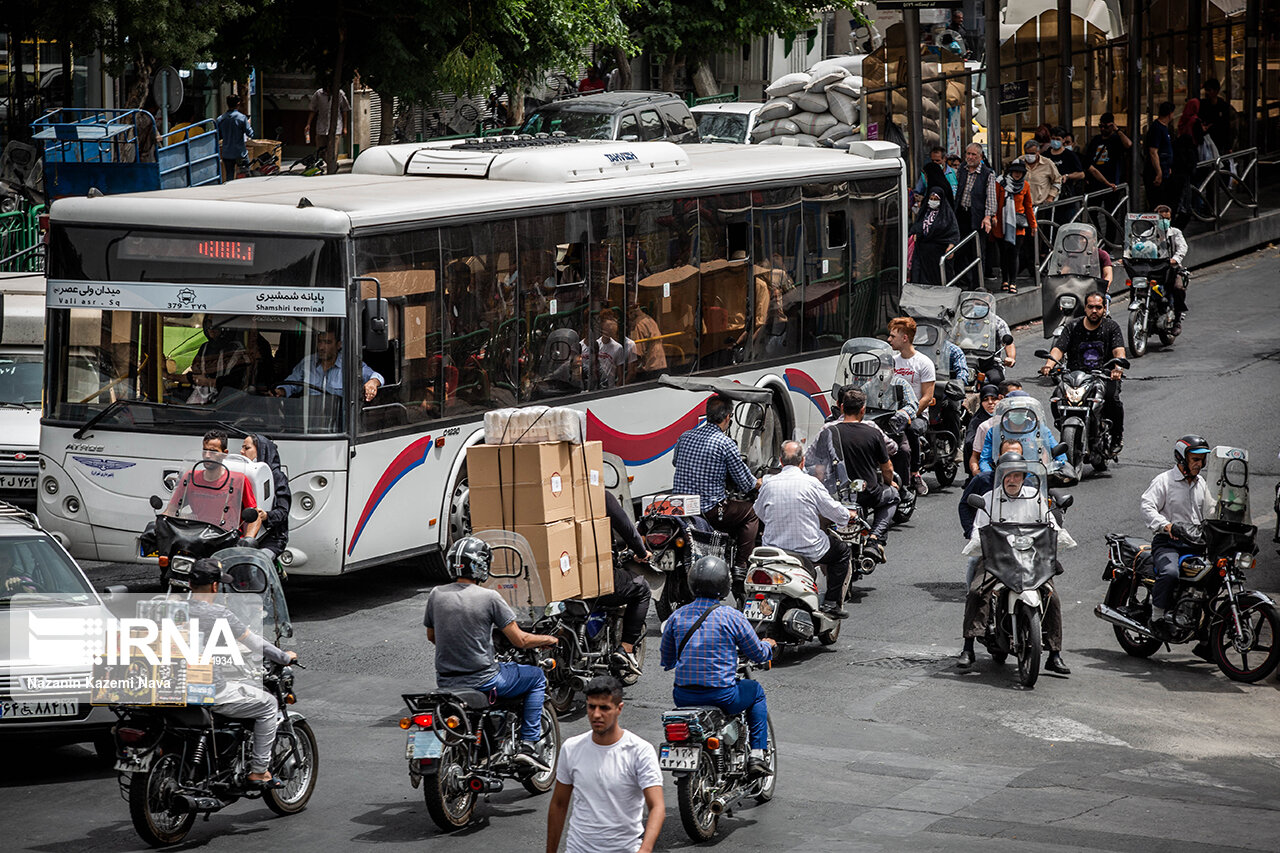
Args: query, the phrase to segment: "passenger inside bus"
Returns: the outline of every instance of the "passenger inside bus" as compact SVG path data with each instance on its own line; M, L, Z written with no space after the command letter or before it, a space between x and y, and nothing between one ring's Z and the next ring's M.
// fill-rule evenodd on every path
M600 336L595 343L595 354L592 363L597 388L611 388L634 382L639 359L635 342L629 338L619 338L619 323L612 310L607 309L601 312L599 320ZM591 359L591 347L583 341L582 354L584 358Z
M656 320L648 312L645 306L637 300L633 300L629 309L631 329L639 361L636 373L636 379L655 379L667 370L667 362L661 329Z
M244 347L234 334L225 328L231 318L206 313L202 319L202 329L206 340L198 349L187 376L191 386L191 392L185 403L189 405L201 405L210 403L216 398L219 391L228 386L236 388L243 388L248 360Z
M574 330L561 328L549 332L544 348L539 373L533 392L534 399L552 398L581 392L584 388L582 375L583 347L578 333Z
M305 358L297 364L289 375L272 392L273 396L282 397L298 396L304 393L343 396L343 367L341 343L337 331L333 329L323 329L316 334L314 354ZM362 362L361 367L364 401L372 401L385 381L383 376Z

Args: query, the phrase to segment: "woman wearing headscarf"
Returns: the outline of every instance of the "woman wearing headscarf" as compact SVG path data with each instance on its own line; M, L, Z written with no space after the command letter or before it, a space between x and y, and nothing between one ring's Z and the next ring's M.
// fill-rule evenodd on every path
M261 434L249 434L242 442L241 452L246 458L267 464L271 470L273 483L272 490L272 502L263 519L264 530L259 541L259 548L270 553L273 559L283 552L287 546L289 533L288 527L292 498L289 482L280 460L278 449L272 440Z
M1174 212L1172 221L1175 228L1184 228L1190 218L1191 188L1199 157L1199 150L1204 138L1204 127L1199 115L1199 99L1191 98L1187 102L1178 121L1173 143L1174 156L1170 181L1172 185L1168 190L1170 202Z
M915 239L911 265L908 280L915 283L937 286L944 285L940 264L943 255L960 240L959 227L952 205L945 200L948 194L944 178L942 186L932 185L926 190L925 199L909 232Z
M1037 226L1030 190L1026 182L1026 164L1019 159L1010 163L1005 173L997 183L996 225L992 234L999 248L1002 277L1002 292L1018 293L1015 281L1018 271L1019 241L1036 234Z
M926 188L943 188L945 194L943 198L947 206L955 209L954 197L955 181L954 176L949 180L946 168L942 165L931 161L924 167L922 175ZM927 198L927 189L925 194Z

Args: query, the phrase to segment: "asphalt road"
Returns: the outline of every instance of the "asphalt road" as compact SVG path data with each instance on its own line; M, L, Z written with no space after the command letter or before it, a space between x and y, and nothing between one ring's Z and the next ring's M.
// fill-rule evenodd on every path
M1235 684L1183 647L1142 660L1127 657L1092 611L1104 592L1105 531L1142 532L1137 500L1151 477L1171 464L1171 441L1189 431L1251 450L1255 519L1263 530L1262 553L1250 585L1280 592L1280 562L1270 541L1280 419L1280 306L1275 292L1278 251L1269 249L1203 271L1195 278L1186 330L1171 353L1156 349L1136 362L1123 392L1129 423L1122 463L1078 486L1067 523L1081 547L1062 554L1067 573L1060 578L1069 678L1045 675L1032 692L1017 688L1013 666L997 668L980 652L976 672L957 670L964 564L956 512L957 488L923 498L912 525L891 539L890 563L860 585L866 590L836 645L799 654L761 675L783 749L776 799L725 818L715 844L736 851L1181 851L1276 850L1280 834L1280 716L1275 675L1258 685ZM421 577L405 569L373 571L325 582L292 582L289 592L300 654L310 667L298 677L299 706L315 726L321 750L319 787L309 809L291 818L276 818L260 805L241 803L195 826L186 845L212 851L255 849L350 851L377 844L392 850L521 851L542 849L547 800L508 790L480 807L484 823L447 839L435 829L407 778L398 694L433 683L432 660L419 623L427 590ZM0 777L0 824L7 829L5 847L50 853L139 849L113 775L80 746L44 751L18 747L7 755ZM659 712L669 704L670 679L657 666L656 643L651 643L647 674L629 695L622 722L650 740L660 740ZM1018 376L1030 376L1038 362L1030 354L1044 342L1038 325L1020 332ZM686 848L670 783L662 849ZM145 580L145 572L94 567L97 583ZM587 730L581 717L562 721L565 736ZM1027 390L1047 401L1048 388L1029 381Z

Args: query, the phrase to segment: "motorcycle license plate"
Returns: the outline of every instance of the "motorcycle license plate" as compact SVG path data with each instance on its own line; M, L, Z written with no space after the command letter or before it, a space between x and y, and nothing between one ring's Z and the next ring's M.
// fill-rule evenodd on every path
M696 747L677 747L664 744L661 748L659 760L660 768L664 770L692 771L697 769L701 750Z
M117 759L113 768L118 772L139 773L148 771L155 758L155 750L151 750L141 753L128 749L124 758Z
M775 608L773 604L767 600L763 599L748 599L744 605L743 613L749 621L756 622L771 620L775 612Z
M418 731L408 733L406 748L406 759L413 760L440 758L442 745L434 731Z

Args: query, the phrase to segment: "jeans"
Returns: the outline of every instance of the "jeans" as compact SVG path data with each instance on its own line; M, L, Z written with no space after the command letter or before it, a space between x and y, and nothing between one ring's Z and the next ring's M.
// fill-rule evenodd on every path
M967 498L973 494L982 495L992 491L994 472L981 472L972 478L966 486L959 501L958 510L963 532L966 539L971 537L977 510L967 505Z
M1180 573L1180 559L1191 551L1182 549L1168 534L1158 533L1152 539L1152 553L1155 575L1155 582L1152 594L1152 604L1154 609L1165 610L1169 609L1173 602L1173 595Z
M859 506L873 513L870 534L876 537L882 545L886 542L887 532L892 520L895 508L899 502L898 492L891 486L869 484L865 490L857 494L856 500Z
M758 681L744 679L737 682L735 686L721 687L707 687L675 685L673 691L673 701L680 707L708 705L717 707L731 716L746 712L750 734L750 748L764 750L768 744L768 714L764 690Z
M499 664L499 672L494 678L476 688L481 691L496 690L498 698L524 697L522 719L521 740L535 742L541 738L541 714L545 699L546 679L544 672L538 667L504 662Z
M268 772L279 720L277 701L261 689L243 684L231 684L218 694L213 710L226 717L253 721L253 741L249 772L260 773Z
M1113 441L1118 442L1122 440L1124 432L1124 408L1120 396L1120 381L1106 379L1105 384L1104 400L1101 409L1101 415L1112 422L1112 435Z
M643 578L634 575L622 567L614 566L614 593L598 598L597 603L602 606L611 607L624 606L624 611L620 642L634 645L644 633L645 622L652 598L651 588Z

